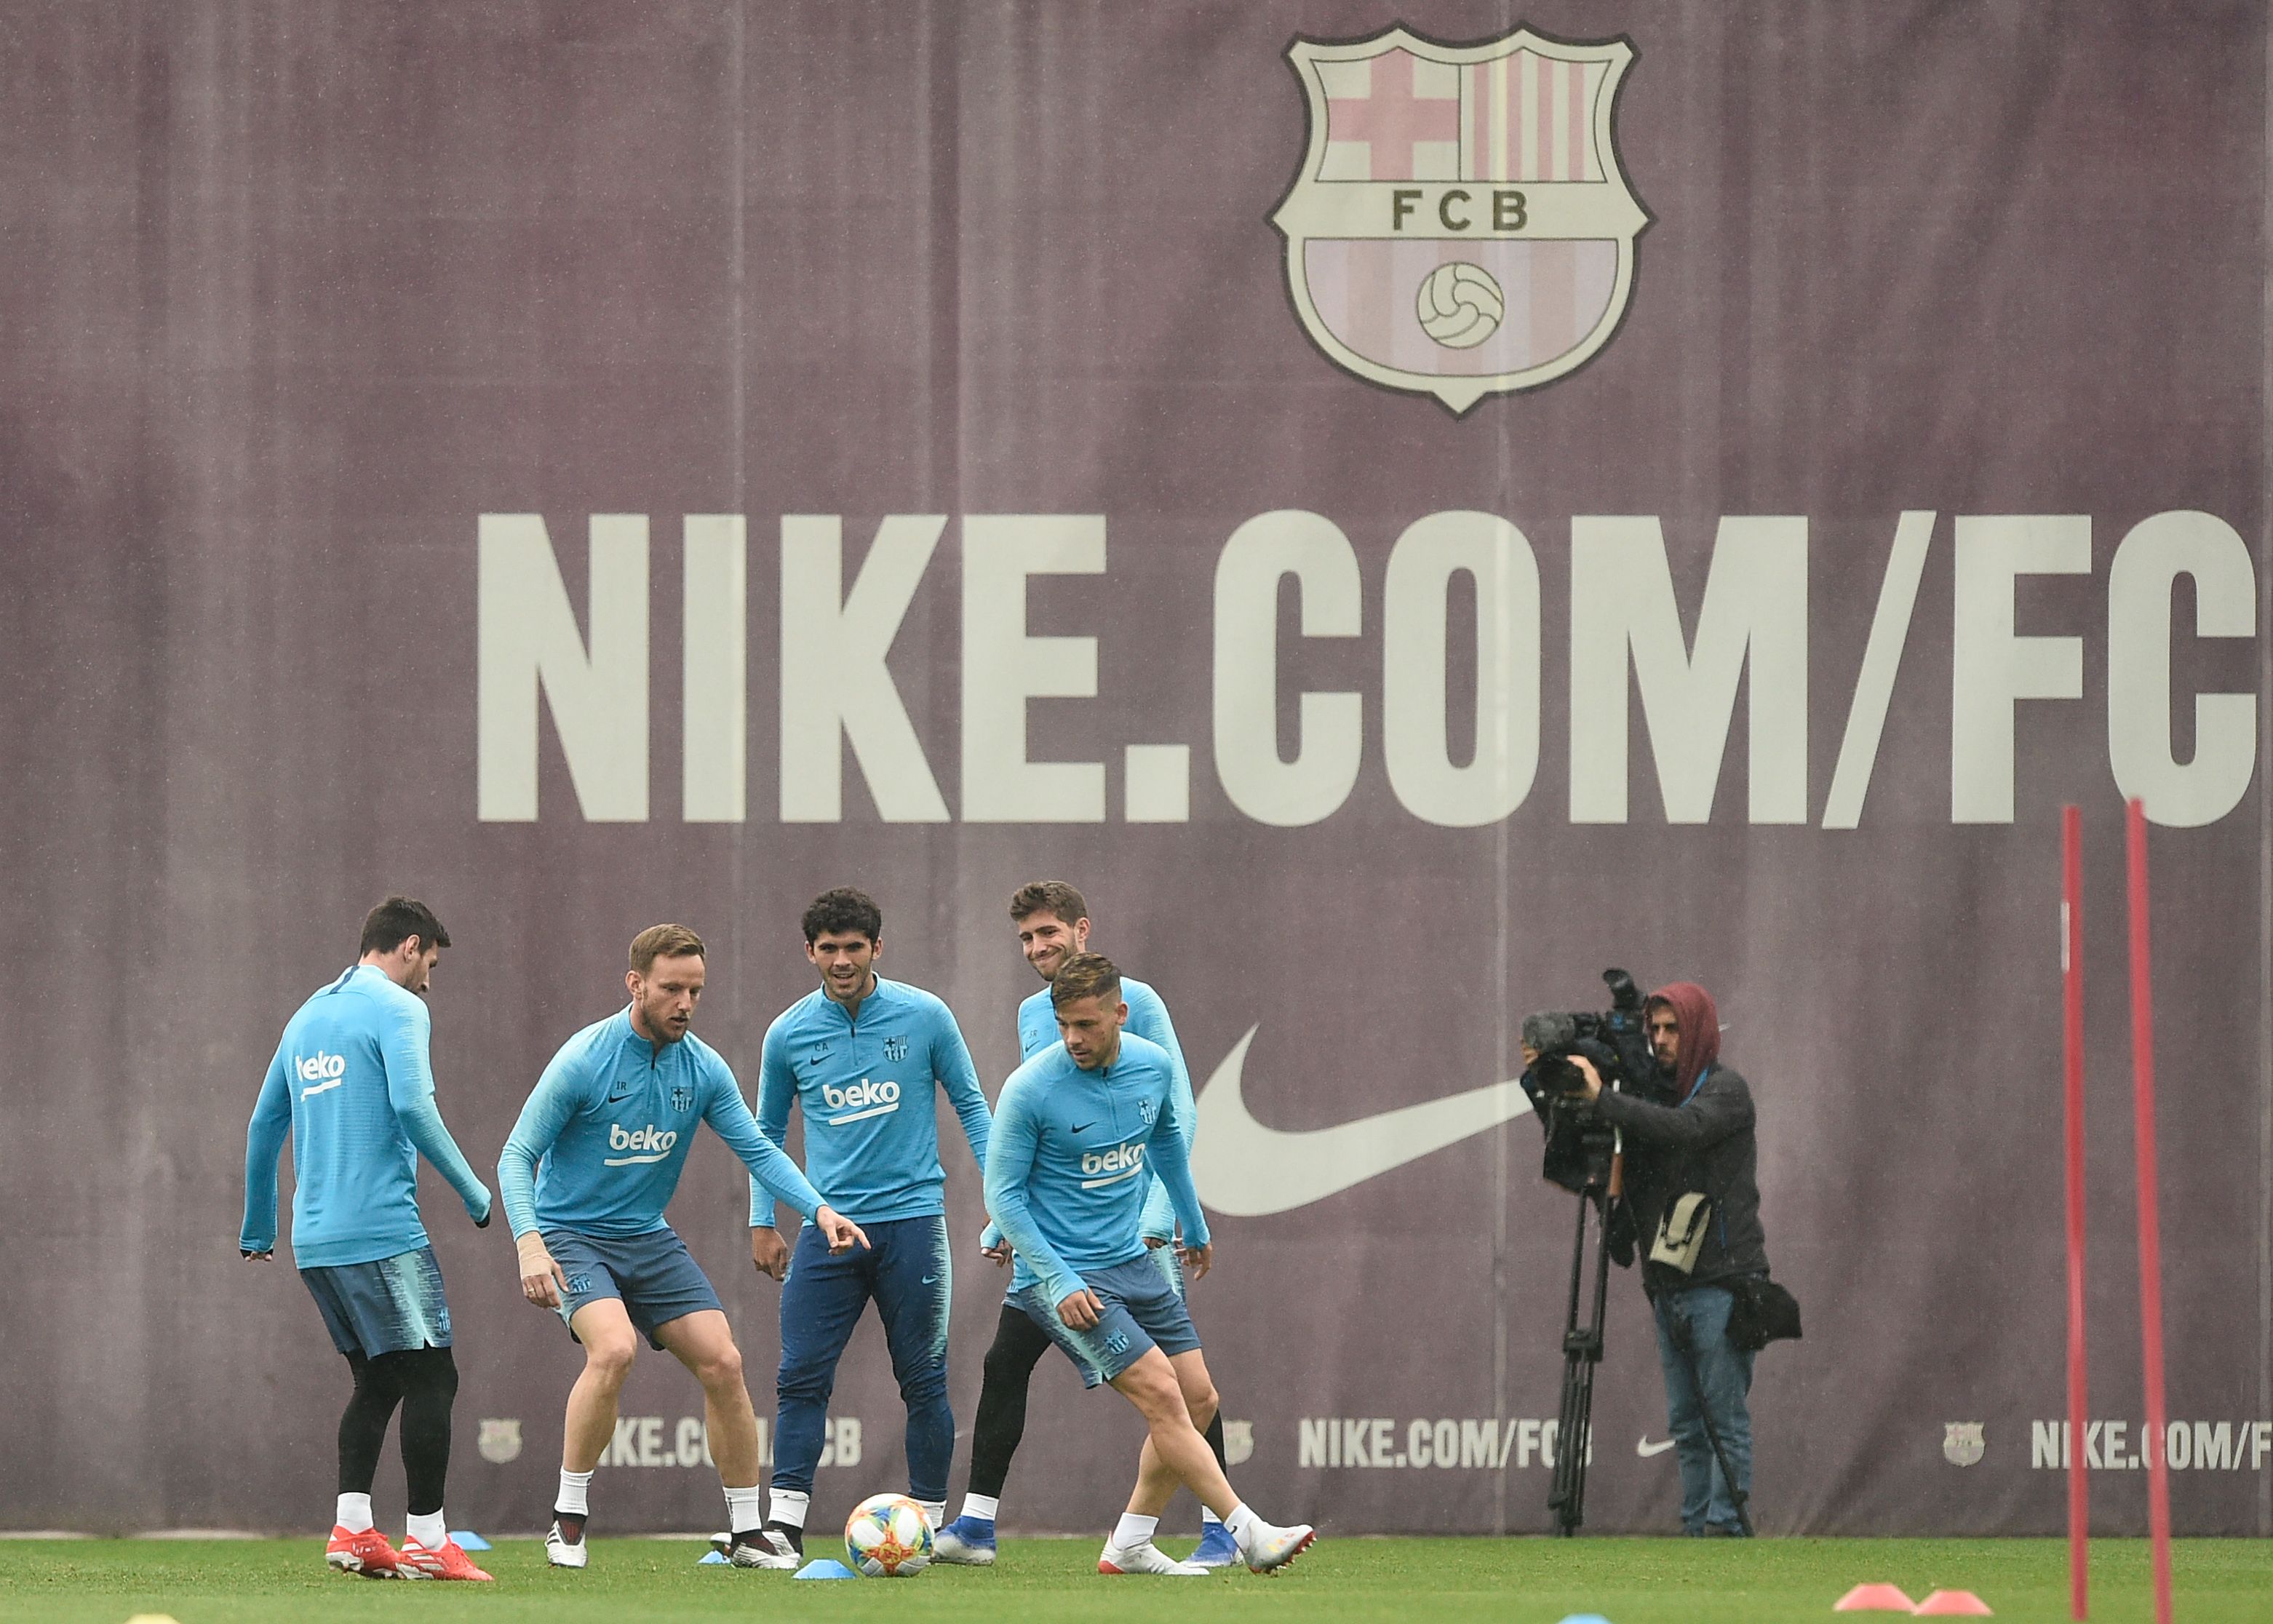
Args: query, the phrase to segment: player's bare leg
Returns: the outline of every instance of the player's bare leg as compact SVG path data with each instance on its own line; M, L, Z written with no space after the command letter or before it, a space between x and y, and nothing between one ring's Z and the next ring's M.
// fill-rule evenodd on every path
M635 1358L638 1337L620 1299L603 1297L587 1303L574 1314L569 1326L584 1350L586 1363L568 1395L564 1426L561 1491L556 1500L554 1522L546 1540L548 1563L556 1567L582 1568L589 1560L583 1536L587 1508L585 1496L591 1477L613 1436L621 1389Z
M1288 1563L1312 1541L1313 1530L1304 1524L1280 1529L1262 1521L1239 1500L1195 1422L1194 1403L1200 1401L1212 1418L1216 1396L1201 1353L1196 1350L1172 1359L1152 1348L1113 1382L1145 1417L1149 1433L1141 1453L1138 1479L1106 1562L1124 1545L1121 1532L1143 1530L1146 1537L1181 1483L1226 1522L1253 1571L1270 1572ZM1209 1571L1181 1562L1156 1571Z
M743 1361L724 1312L704 1309L657 1326L655 1337L694 1375L704 1389L709 1444L725 1495L732 1538L729 1556L736 1566L776 1568L796 1567L795 1553L762 1537L760 1448L756 1420L746 1381Z

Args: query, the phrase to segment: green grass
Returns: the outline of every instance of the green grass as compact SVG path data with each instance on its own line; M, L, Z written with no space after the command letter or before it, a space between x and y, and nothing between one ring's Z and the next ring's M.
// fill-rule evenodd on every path
M1490 1619L1497 1624L1552 1624L1574 1611L1603 1613L1616 1624L1825 1624L1839 1595L1864 1579L1896 1582L1917 1598L1936 1586L1975 1590L2006 1620L2056 1624L2067 1619L2065 1545L2046 1540L1865 1540L1403 1539L1327 1538L1289 1573L1267 1581L1239 1571L1197 1580L1109 1579L1094 1573L1095 1540L1010 1541L993 1570L936 1568L911 1581L808 1583L779 1575L695 1566L701 1546L686 1542L596 1541L592 1568L580 1574L549 1572L535 1542L506 1542L481 1559L498 1579L493 1586L382 1583L329 1574L316 1541L0 1541L0 1619L119 1624L136 1613L167 1613L183 1624L314 1624L318 1620L544 1620L548 1624L763 1617L770 1624L900 1619L994 1624L1054 1618L1107 1624L1119 1620ZM2186 1624L2256 1624L2273 1617L2273 1541L2180 1541L2176 1550L2177 1617ZM2094 1620L2150 1620L2148 1554L2142 1541L2104 1541L2094 1545Z

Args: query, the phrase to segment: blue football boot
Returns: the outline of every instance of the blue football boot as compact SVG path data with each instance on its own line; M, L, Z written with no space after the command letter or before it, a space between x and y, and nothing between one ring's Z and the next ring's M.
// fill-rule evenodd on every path
M1210 1520L1204 1524L1203 1538L1188 1560L1210 1568L1230 1567L1242 1559L1235 1539L1222 1522Z
M998 1552L994 1522L962 1515L939 1529L934 1538L934 1560L951 1564L985 1566L994 1565Z

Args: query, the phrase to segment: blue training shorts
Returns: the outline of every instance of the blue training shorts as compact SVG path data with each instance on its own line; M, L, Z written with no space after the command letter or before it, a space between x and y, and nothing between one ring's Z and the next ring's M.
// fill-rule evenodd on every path
M655 1334L659 1327L690 1313L723 1308L715 1290L675 1231L667 1227L625 1239L593 1237L568 1230L544 1231L543 1237L569 1286L558 1311L574 1337L573 1317L584 1304L607 1297L621 1300L634 1326L656 1350L664 1347Z
M378 1260L356 1264L302 1268L300 1273L340 1353L374 1358L390 1353L451 1345L452 1329L441 1273L431 1244Z
M1072 1359L1089 1388L1115 1380L1154 1346L1171 1357L1202 1347L1180 1289L1170 1282L1155 1256L1148 1256L1084 1274L1083 1279L1104 1307L1097 1326L1078 1331L1064 1324L1044 1287L1038 1283L1016 1293L1012 1300Z

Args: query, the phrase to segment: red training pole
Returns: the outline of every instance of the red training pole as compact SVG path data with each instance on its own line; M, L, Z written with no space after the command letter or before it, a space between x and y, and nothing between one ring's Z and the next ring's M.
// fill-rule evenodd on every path
M2146 829L2142 801L2132 799L2127 809L2132 1037L2137 1171L2140 1273L2150 1525L2157 1624L2172 1624L2172 1589L2163 1328L2154 1095L2152 1015Z
M2078 806L2065 807L2062 818L2062 934L2067 1291L2068 1532L2072 1620L2083 1620L2088 1617L2089 1484L2083 1447L2087 1432L2086 1248L2085 1207L2081 815Z

